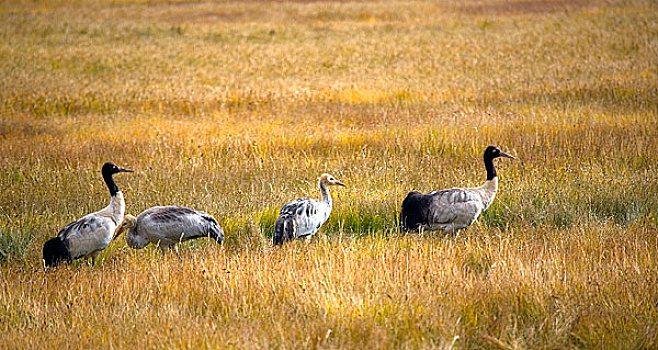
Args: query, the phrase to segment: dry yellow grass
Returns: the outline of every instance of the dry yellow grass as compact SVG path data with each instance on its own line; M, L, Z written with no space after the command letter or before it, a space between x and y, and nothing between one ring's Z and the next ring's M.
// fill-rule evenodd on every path
M506 232L473 230L469 239L455 241L415 236L389 238L369 237L289 245L282 249L245 249L237 253L208 246L185 253L182 265L174 255L162 259L157 252L115 249L102 266L61 267L56 273L30 273L34 267L9 266L2 270L3 300L4 343L39 349L43 343L53 347L164 347L207 348L233 346L244 347L381 347L448 347L453 343L459 347L608 347L653 348L656 343L656 277L655 269L657 237L640 226L626 229L622 237L614 225L596 228L575 228L557 232L512 230Z
M652 1L601 2L595 1L230 2L106 1L0 2L0 316L1 348L225 348L658 348L658 84L658 9ZM112 244L94 267L79 263L44 274L40 259L41 244L69 222L104 205L108 197L98 170L107 159L137 171L117 179L132 215L154 205L181 204L208 211L218 218L228 234L223 247L196 241L183 247L183 263L150 249L132 252L122 241ZM498 198L477 224L455 240L430 234L402 236L396 230L397 209L408 191L475 185L484 180L481 152L490 143L520 157L520 161L498 161L501 186ZM290 199L317 194L315 180L321 172L331 172L350 186L335 192L334 213L311 244L295 243L274 250L269 240L278 209Z

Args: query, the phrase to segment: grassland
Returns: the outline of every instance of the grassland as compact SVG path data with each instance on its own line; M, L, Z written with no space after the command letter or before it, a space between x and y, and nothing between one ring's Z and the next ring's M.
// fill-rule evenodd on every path
M443 348L658 349L658 7L654 1L556 1L190 2L186 1L2 1L0 10L0 348ZM98 170L107 159L137 172L116 176L132 215L154 205L181 204L208 211L219 219L228 236L222 248L205 241L184 245L182 262L151 249L134 251L115 241L93 267L81 262L44 274L40 257L41 244L68 222L104 206L108 198ZM500 191L495 203L477 223L455 239L427 234L400 235L395 227L398 208L407 191L478 185L485 179L480 153L489 143L519 157L519 161L499 160ZM334 213L311 244L296 242L276 250L269 241L279 207L293 198L317 195L315 180L321 172L330 172L350 187L334 191Z

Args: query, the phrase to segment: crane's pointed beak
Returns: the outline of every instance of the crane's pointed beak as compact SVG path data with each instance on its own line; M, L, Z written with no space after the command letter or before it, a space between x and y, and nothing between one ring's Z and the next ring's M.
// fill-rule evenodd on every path
M334 184L337 185L344 187L346 187L346 185L338 181L335 181Z
M125 231L125 227L122 225L120 225L115 231L114 235L112 239L113 242L119 235Z
M500 155L503 157L512 158L510 159L515 159L517 158L504 152L500 151Z
M121 168L119 168L119 172L124 172L133 173L134 171L129 169Z

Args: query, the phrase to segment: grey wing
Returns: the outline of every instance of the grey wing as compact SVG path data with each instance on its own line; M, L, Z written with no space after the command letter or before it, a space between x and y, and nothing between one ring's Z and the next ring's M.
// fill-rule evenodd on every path
M301 199L297 199L284 205L280 211L279 217L277 219L275 225L273 237L273 244L278 245L295 237L295 233L297 229L296 222L294 218L297 208L303 200L308 200L308 198L303 198Z
M165 207L153 207L141 213L137 219L137 233L154 243L160 242L170 244L195 238L204 237L208 235L206 221L201 213L190 208L177 206L167 206Z
M432 197L429 214L429 224L431 228L450 229L458 229L467 227L474 222L482 211L483 204L480 196L471 191L455 188L429 193Z
M73 222L66 226L56 235L60 237L69 250L72 259L77 259L99 250L105 249L109 244L116 226L110 218L93 213Z
M323 212L320 204L317 200L308 198L301 198L288 203L281 209L279 217L275 225L275 230L273 240L275 245L291 239L312 235L318 230L326 218Z
M324 212L324 208L319 201L312 199L301 204L297 209L295 215L295 219L297 223L297 230L296 237L298 238L315 234L319 229L326 219L328 215Z

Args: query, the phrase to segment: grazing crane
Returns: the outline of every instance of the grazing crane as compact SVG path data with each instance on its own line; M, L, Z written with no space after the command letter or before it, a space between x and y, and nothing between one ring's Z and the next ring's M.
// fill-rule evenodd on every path
M498 189L498 179L493 160L499 157L516 158L493 146L488 146L485 150L483 155L485 167L487 172L487 179L482 186L470 188L459 188L447 189L424 194L417 192L410 192L403 201L400 216L400 222L403 229L407 231L416 230L420 228L431 230L442 230L446 232L454 233L471 225L483 211L487 209L493 201Z
M315 199L307 198L296 199L284 205L276 222L273 238L273 244L278 245L282 244L286 241L298 238L305 238L310 239L318 231L321 226L328 218L332 210L332 200L328 190L328 186L333 185L346 186L337 180L332 175L326 174L322 174L319 179L318 183L322 197L320 201Z
M181 258L177 245L180 242L203 237L209 237L221 244L224 239L224 232L213 216L207 213L180 206L158 206L147 209L135 217L128 214L115 233L114 239L126 230L126 242L131 248L138 249L146 247L150 242L159 246L163 255L166 250L173 248L178 257Z
M84 257L95 260L102 250L106 249L112 239L112 235L119 224L124 219L125 205L123 195L114 181L113 175L122 172L131 172L133 171L116 166L113 162L107 162L102 167L101 173L108 188L111 196L109 205L101 210L87 215L65 226L56 236L45 243L43 249L43 259L46 267L53 267L64 261L69 262Z

